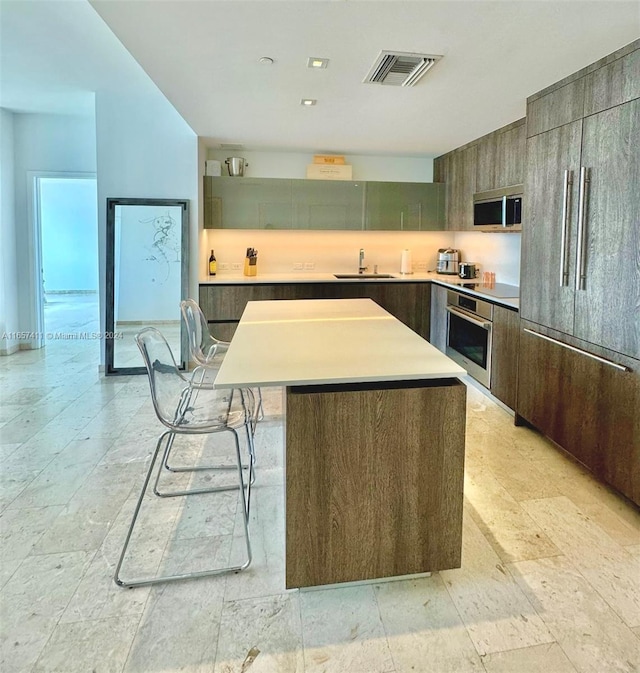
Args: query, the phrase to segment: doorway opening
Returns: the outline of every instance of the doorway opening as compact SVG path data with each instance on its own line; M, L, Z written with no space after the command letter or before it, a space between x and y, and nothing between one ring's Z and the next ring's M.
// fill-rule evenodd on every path
M35 177L36 217L40 256L39 275L36 291L38 312L46 346L61 341L91 341L90 335L99 332L98 216L97 211L97 182L94 174L84 175L47 174Z

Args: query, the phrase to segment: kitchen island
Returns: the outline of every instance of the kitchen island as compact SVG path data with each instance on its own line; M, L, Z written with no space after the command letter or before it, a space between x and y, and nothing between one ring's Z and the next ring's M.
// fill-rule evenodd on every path
M458 379L465 371L370 299L249 301L215 382L218 388L279 385L285 388L286 587L293 588L407 575L460 566L462 517L466 388Z

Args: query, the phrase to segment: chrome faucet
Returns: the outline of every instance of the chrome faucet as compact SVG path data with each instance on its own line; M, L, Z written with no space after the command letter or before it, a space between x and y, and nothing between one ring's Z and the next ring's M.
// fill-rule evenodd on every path
M364 265L364 261L365 255L364 249L360 249L359 252L359 261L358 272L359 274L363 274L368 268L368 267Z

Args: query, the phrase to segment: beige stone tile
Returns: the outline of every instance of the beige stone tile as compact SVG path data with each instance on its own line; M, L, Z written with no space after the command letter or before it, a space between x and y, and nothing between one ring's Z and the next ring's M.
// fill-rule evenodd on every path
M29 670L40 654L88 566L92 556L83 552L27 557L0 591L0 648L1 652L0 669L5 673Z
M640 544L636 544L638 545L631 545L625 546L625 550L631 555L636 557L640 557Z
M638 640L633 633L576 569L567 557L554 557L547 559L518 562L508 566L510 572L543 617L546 624L570 661L579 673L600 673L611 671L627 673L636 673L640 664L640 649Z
M243 673L249 670L253 673L303 673L304 669L299 601L296 591L287 594L225 603L221 619L218 649L214 673Z
M252 553L252 561L249 567L240 573L228 575L225 593L225 602L236 601L251 598L261 598L286 592L285 577L284 546L276 547L277 543L270 543L268 531L264 531L259 525L250 525L250 538ZM244 538L241 534L240 524L237 523L230 560L231 564L238 565L246 561L246 547Z
M305 673L386 673L395 669L371 584L334 589L302 591L300 595L304 648Z
M23 558L16 558L14 559L7 559L0 562L0 589L9 581L22 562Z
M103 441L86 441L70 442L66 448L51 461L47 466L11 504L11 508L37 507L67 504L87 478L108 448Z
M572 665L560 646L556 643L551 643L526 648L490 654L483 658L483 664L487 673L577 673L577 669Z
M546 441L527 428L516 427L511 424L498 428L484 418L474 419L470 422L467 432L467 442L466 463L471 468L478 466L491 470L494 476L516 501L520 500L555 496L560 494L553 479L549 479L539 467L539 453L553 448L546 445Z
M410 673L422 670L427 661L430 670L440 673L483 673L482 663L447 591L441 578L437 574L431 577L414 580L387 582L374 586L374 592L397 673Z
M150 591L150 587L139 587L133 590L125 589L116 585L113 579L115 568L115 562L110 562L101 548L93 559L60 619L59 624L108 619L116 617L135 616L140 617L144 610ZM143 540L152 550L144 560L146 564L141 561L136 569L136 575L154 575L158 567L166 540L153 535L153 531L147 532ZM159 541L162 545L161 549L153 553Z
M105 620L87 621L58 625L50 638L32 670L32 673L96 673L120 673L125 662L139 621L139 617L120 617Z
M63 509L62 505L53 507L30 508L19 510L7 510L0 515L0 566L9 560L21 560L27 556L42 536L47 531Z
M465 471L465 479L464 492L469 506L468 511L482 532L502 561L509 561L542 558L559 554L559 550L488 469L468 464Z
M625 622L629 626L640 626L640 559L633 557L621 546L610 537L569 499L565 497L530 501L523 503L523 507L542 528L556 545Z
M222 575L208 578L160 584L152 588L124 669L125 673L146 673L150 671L180 671L186 673L211 673L214 664L226 576ZM229 552L228 540L217 540L210 538L204 541L194 540L180 540L163 563L163 572L177 573L208 568L225 562Z
M469 517L465 516L463 531L463 545L462 568L453 570L441 571L441 576L466 627L478 653L482 656L488 653L508 650L551 642L553 638L529 600L515 582L476 525Z

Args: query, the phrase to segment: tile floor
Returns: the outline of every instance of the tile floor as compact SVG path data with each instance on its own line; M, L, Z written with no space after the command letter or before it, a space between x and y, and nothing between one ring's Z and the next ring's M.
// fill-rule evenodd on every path
M251 530L255 561L245 573L148 588L121 590L111 580L141 480L160 427L151 409L145 377L100 378L97 372L97 341L53 341L42 351L25 351L0 360L0 639L2 672L117 673L409 673L599 673L640 671L640 519L637 511L529 429L513 427L512 418L473 386L469 387L463 567L419 579L301 592L284 590L284 558L281 390L265 390L266 418L256 432L259 472L252 505ZM126 574L205 567L206 563L226 561L242 552L237 502L227 493L192 497L187 504L148 497L125 570ZM185 461L207 454L224 453L227 447L191 440L181 444L179 457Z

